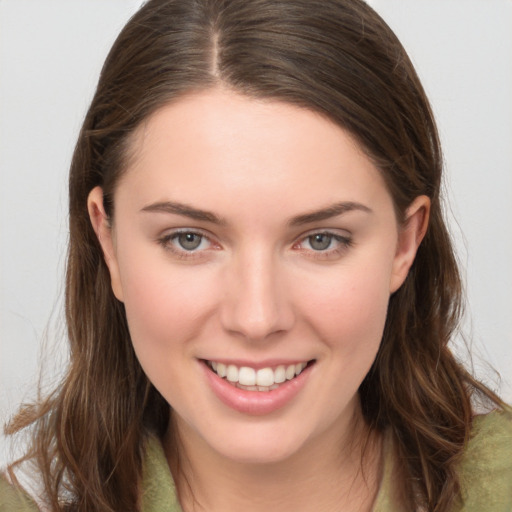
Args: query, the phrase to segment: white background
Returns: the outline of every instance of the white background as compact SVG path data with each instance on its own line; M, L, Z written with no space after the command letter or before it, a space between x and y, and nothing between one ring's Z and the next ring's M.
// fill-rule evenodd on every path
M20 401L34 396L42 354L50 377L65 363L61 306L67 231L67 172L73 147L106 53L123 24L140 4L141 0L0 0L0 424L4 423ZM484 360L503 374L502 394L512 402L512 7L511 0L374 0L370 2L396 32L412 58L432 102L444 144L450 205L449 217L466 281L470 307L464 328L471 342L477 373L493 386L498 382ZM5 442L0 438L0 466L6 461Z

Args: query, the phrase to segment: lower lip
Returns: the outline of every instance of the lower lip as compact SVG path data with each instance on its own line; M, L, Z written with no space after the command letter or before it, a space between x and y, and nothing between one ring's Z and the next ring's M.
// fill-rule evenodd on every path
M206 365L205 361L201 362L208 382L214 393L224 404L237 411L242 413L254 415L263 415L271 413L280 409L290 402L299 392L304 386L308 378L311 371L312 365L307 366L299 375L292 379L283 383L276 389L268 391L249 391L238 388L231 384L226 380L221 378Z

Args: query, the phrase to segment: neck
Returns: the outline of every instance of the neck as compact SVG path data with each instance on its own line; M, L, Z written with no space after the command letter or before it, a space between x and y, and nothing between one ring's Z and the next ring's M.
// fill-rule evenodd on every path
M345 421L341 419L335 427L308 442L296 453L284 460L268 463L246 463L226 458L214 451L177 418L174 422L175 436L169 435L167 441L167 453L178 452L180 470L169 459L183 511L229 512L233 511L258 512L272 510L302 512L314 510L331 511L369 511L376 496L380 480L381 454L381 440L378 434L369 432L357 407L357 413L351 420Z

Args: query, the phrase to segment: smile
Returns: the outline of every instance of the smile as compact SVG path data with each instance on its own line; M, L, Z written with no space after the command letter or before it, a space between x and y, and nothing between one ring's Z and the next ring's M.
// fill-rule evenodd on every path
M290 404L305 386L314 370L316 360L302 361L295 361L289 364L273 364L269 362L267 366L262 367L255 364L256 368L240 361L237 365L234 361L226 362L202 359L200 360L208 385L219 400L232 409L244 414L257 415L270 414Z
M279 388L282 383L293 379L299 375L305 369L308 364L313 362L302 362L286 365L279 365L273 368L268 367L257 369L246 366L239 367L233 364L226 364L214 361L206 361L207 366L220 377L238 388L248 391L259 391L268 392Z

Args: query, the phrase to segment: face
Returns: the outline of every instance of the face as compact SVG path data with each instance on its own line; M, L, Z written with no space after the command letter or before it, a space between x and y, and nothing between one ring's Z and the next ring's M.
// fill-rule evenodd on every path
M357 389L374 361L382 336L390 294L401 285L410 267L426 221L427 200L421 198L407 211L408 221L403 229L397 225L392 200L377 169L344 130L316 113L283 103L258 101L229 92L213 90L185 97L155 113L136 133L132 159L114 194L115 216L110 230L102 208L101 189L94 189L89 198L90 217L101 241L117 298L124 302L134 349L149 379L170 404L181 436L225 458L250 462L278 461L344 433L350 418L360 413Z

